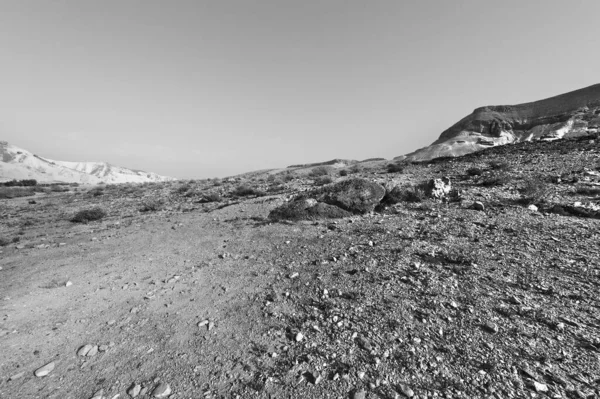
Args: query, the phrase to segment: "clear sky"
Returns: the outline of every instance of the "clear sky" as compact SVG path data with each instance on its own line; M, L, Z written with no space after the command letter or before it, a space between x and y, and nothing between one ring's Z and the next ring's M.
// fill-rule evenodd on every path
M402 155L433 142L441 132L481 105L526 103L600 82L600 1L510 0L416 0L412 1L392 0L189 0L0 0L0 138L39 155L65 161L102 161L183 178L225 176L253 170L329 160L334 158L361 159Z

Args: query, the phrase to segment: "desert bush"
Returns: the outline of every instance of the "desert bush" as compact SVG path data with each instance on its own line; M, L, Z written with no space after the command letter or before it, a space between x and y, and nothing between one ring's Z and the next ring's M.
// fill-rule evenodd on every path
M8 245L12 242L10 240L4 237L0 237L0 247L3 247Z
M256 195L254 196L261 196L265 194L262 191L255 189L247 185L241 185L236 187L232 193L235 197L236 196L240 197Z
M53 185L55 186L51 186L50 189L51 192L68 192L69 190L69 188L61 185Z
M294 176L290 173L285 173L282 177L283 181L285 182L289 182L294 179Z
M483 170L481 168L477 167L472 167L468 169L467 169L466 173L470 176L480 176L483 174Z
M390 173L401 173L404 171L404 167L401 164L397 163L392 163L387 165L387 172Z
M6 182L0 183L1 186L10 187L24 187L35 186L39 183L34 179L24 179L22 180L14 180Z
M361 170L360 166L359 165L355 165L350 168L350 173L355 174L355 173L359 173Z
M521 191L522 195L522 202L529 204L533 204L546 202L546 199L550 192L550 186L546 183L542 177L533 177L535 178L530 178L524 181L524 185Z
M427 182L411 185L405 188L402 196L402 200L408 202L421 202L427 198Z
M510 181L510 177L508 175L504 174L496 174L491 176L484 179L481 183L482 186L490 187L497 186L502 186L506 184Z
M36 193L33 187L0 187L0 199L9 199L23 197L32 196Z
M78 211L71 219L71 222L78 223L86 223L92 221L100 220L106 216L106 212L102 208L98 207L93 207L95 208L86 209Z
M591 195L600 195L600 187L581 186L577 186L579 187L576 187L575 191L577 194L593 196Z
M192 187L188 184L186 184L178 187L174 190L176 194L182 195L188 192L191 188Z
M203 195L203 202L219 202L223 199L221 197L218 193L214 192L211 192L213 193L208 193Z
M350 173L346 170L341 170L339 173L340 176L344 177L348 175Z
M319 177L314 180L314 185L317 186L321 186L332 183L333 181L331 177L327 176L321 176L323 177Z
M96 187L88 191L88 195L89 194L94 197L96 197L100 196L104 194L104 188L102 187Z
M404 192L400 187L396 186L390 190L386 190L386 193L384 197L381 202L385 205L392 205L400 202L404 200Z
M270 186L269 187L267 191L271 193L275 193L279 192L284 191L286 187L284 185L280 184L274 184Z
M329 170L327 167L321 166L312 169L309 174L309 177L317 177L324 176L329 174Z
M164 205L163 201L159 200L145 200L147 201L143 201L139 209L140 212L153 212L158 211L162 209Z
M489 167L494 170L506 170L510 168L510 164L508 162L504 161L493 161L489 163Z

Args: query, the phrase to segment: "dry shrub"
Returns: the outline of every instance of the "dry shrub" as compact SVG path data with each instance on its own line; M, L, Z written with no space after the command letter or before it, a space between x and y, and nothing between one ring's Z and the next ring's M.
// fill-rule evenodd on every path
M86 209L78 211L71 219L71 222L78 223L87 223L93 221L100 220L106 216L106 212L102 208L98 207L93 207L95 208Z

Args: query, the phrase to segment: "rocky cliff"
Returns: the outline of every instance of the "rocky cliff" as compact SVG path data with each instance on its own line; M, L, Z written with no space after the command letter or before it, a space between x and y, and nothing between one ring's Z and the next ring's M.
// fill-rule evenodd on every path
M421 161L441 157L456 157L490 147L524 141L541 140L554 140L566 137L600 131L600 83L586 88L538 101L516 105L487 106L476 109L470 114L442 133L438 139L429 146L396 158L397 160Z

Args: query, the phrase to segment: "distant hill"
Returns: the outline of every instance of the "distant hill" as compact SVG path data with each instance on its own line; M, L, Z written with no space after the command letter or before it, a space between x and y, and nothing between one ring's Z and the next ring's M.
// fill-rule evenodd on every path
M539 101L516 105L487 106L476 109L470 114L442 133L434 143L409 154L394 158L398 160L422 161L440 157L455 157L495 146L525 141L542 140L555 140L561 138L596 132L600 130L600 83L585 88Z
M41 157L21 148L12 145L5 141L0 141L0 181L28 179L34 179L40 182L58 182L88 184L111 183L132 183L155 182L174 180L174 178L162 176L155 173L129 169L102 162L70 162L53 160Z

